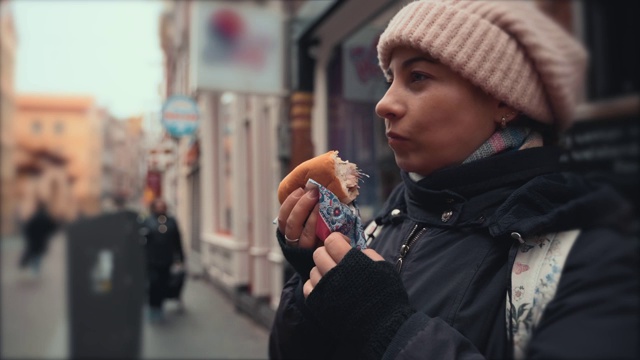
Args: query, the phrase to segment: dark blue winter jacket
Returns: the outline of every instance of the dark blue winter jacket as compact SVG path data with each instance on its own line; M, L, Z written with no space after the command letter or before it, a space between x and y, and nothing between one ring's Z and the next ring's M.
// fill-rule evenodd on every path
M511 233L517 233L524 237L574 229L581 230L567 258L555 296L548 305L529 342L527 357L533 359L638 359L639 311L639 242L633 228L637 223L630 205L609 186L562 170L557 149L545 147L511 152L438 171L416 183L403 173L403 181L393 192L375 221L383 228L370 244L391 265L375 268L352 251L320 281L308 299L304 299L301 288L313 265L312 250L289 248L279 232L278 239L285 256L298 273L285 284L271 332L269 354L272 359L335 359L374 358L399 359L508 359L513 357L513 346L507 335L506 303L516 248L519 244Z

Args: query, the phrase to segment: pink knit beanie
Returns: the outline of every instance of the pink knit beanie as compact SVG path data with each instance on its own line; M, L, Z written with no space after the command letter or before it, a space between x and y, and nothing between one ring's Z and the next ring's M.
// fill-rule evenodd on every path
M408 46L426 52L493 96L538 121L556 126L560 130L564 130L570 126L578 94L583 84L587 61L587 52L577 40L537 8L532 2L520 0L505 1L423 0L411 3L404 7L393 17L378 43L378 56L380 67L386 72L389 66L393 49L399 46Z

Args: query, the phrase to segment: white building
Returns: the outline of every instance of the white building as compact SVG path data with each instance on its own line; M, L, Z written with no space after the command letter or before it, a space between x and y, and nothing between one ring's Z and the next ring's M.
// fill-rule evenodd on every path
M189 255L191 272L202 272L240 302L249 301L276 308L283 282L283 258L275 240L275 227L273 221L278 209L276 190L281 177L281 167L278 157L278 128L286 119L287 92L285 82L284 2L278 1L250 2L172 1L166 3L166 10L161 21L160 35L165 57L165 98L174 95L187 95L197 100L200 113L199 128L194 135L179 138L177 149L177 201L175 208Z

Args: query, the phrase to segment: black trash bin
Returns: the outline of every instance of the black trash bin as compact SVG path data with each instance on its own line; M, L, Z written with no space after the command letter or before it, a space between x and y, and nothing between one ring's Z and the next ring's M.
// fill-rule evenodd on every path
M69 354L72 359L98 358L121 359L135 359L141 356L142 323L145 288L145 275L144 258L136 212L123 211L80 220L67 228L67 275L69 330Z

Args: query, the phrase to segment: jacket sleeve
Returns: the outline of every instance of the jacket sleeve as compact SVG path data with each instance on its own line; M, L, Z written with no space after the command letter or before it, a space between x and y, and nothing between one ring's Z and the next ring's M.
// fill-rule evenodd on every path
M302 291L303 281L297 273L284 285L279 306L276 312L269 339L269 359L326 359L330 358L331 349L330 342L322 340L326 338L320 330L317 324L309 314L304 304L304 298Z
M269 341L269 359L383 358L388 359L483 359L483 357L471 342L444 321L437 318L431 318L421 312L403 311L406 307L399 307L399 311L393 311L381 321L377 321L381 312L380 306L375 305L383 302L369 297L357 284L368 283L374 284L376 289L384 288L389 289L394 288L392 276L396 271L386 272L388 277L383 276L374 281L354 281L352 275L359 274L367 277L374 269L369 266L387 268L382 264L376 265L365 256L349 256L352 260L343 262L331 271L332 275L321 281L327 283L328 278L332 278L332 290L325 291L322 300L305 299L302 292L302 287L308 276L301 276L300 270L308 274L307 267L313 266L312 259L306 259L311 253L290 253L283 240L281 234L277 234L281 246L289 261L297 265L298 272L284 286L271 330ZM339 309L334 306L342 301L335 297L336 292L352 300L364 296L374 308L359 305L358 310L371 310L369 321L358 321L346 334L342 334L348 326L344 324L332 327L332 323L351 318L358 313L362 313L350 306ZM365 332L365 328L371 329L365 339L358 339L358 334ZM317 298L323 291L318 292L319 283L313 295ZM340 276L340 272L347 272L350 276ZM380 284L386 277L389 283ZM354 250L349 254L356 255Z
M640 357L637 340L640 336L639 332L640 326L639 266L640 262L638 237L623 237L611 231L605 230L589 231L585 231L579 236L567 258L555 297L547 306L538 326L532 334L527 357L531 359L571 358L624 359L636 359Z
M340 350L333 346L333 340L323 332L306 307L302 291L302 282L297 273L285 285L281 295L281 300L274 319L269 338L269 359L326 359L333 358ZM437 318L431 318L420 312L412 315L400 328L389 345L382 359L483 359L483 357L467 339L443 321Z
M482 359L481 355L468 339L464 337L444 322L416 312L411 306L401 279L393 265L385 261L374 261L357 249L351 249L337 265L325 274L305 301L304 304L322 329L333 337L333 343L337 345L338 355L349 354L349 358L367 359L394 358L427 359Z
M276 238L284 256L287 261L300 276L303 282L309 278L309 273L315 265L313 261L313 255L314 249L305 249L296 247L292 247L287 245L283 234L278 230L276 230Z

